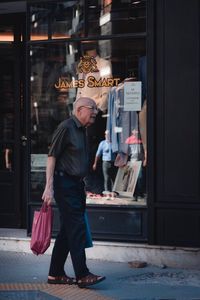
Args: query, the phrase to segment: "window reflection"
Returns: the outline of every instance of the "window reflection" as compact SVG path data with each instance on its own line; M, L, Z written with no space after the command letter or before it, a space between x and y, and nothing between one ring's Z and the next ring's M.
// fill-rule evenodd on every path
M42 194L45 183L46 178L45 173L46 168L47 154L31 154L31 197L32 201L41 201L41 194Z
M0 141L9 141L13 139L14 137L14 102L13 83L14 81L13 76L14 72L13 67L13 63L10 59L6 61L1 61L0 70L0 88L1 92L0 111Z
M46 45L42 44L32 46L31 51L31 120L31 152L34 156L37 164L43 160L41 169L32 169L32 189L34 197L38 198L38 191L42 192L42 188L45 178L45 161L43 155L48 154L48 147L54 130L61 121L71 116L74 101L81 96L89 96L95 100L99 109L95 125L88 128L88 137L90 156L90 172L85 180L88 203L125 204L131 204L136 203L138 199L142 198L139 204L145 204L145 158L144 138L146 134L145 127L146 114L143 108L146 98L145 60L145 39L127 38L122 40L116 39L108 39L97 41L92 40ZM108 132L110 145L113 153L112 159L104 164L103 152L98 151L99 145L105 138L105 132ZM135 82L134 88L140 86L136 84L142 81L142 90L139 109L129 102L129 94ZM120 180L131 167L132 172L128 173L130 180L126 180L127 186L122 186ZM99 154L100 156L94 168L95 158ZM134 98L137 105L137 98L135 93ZM110 177L106 183L108 173ZM105 151L110 152L106 147Z
M0 139L5 141L6 140L12 140L14 137L14 117L13 113L9 113L3 112L1 110L0 117L1 115L0 122Z
M84 36L84 30L85 26L83 17L84 1L80 0L76 0L72 1L59 1L50 3L36 4L32 4L30 9L31 17L31 40L44 40L50 38L55 39L64 38L68 38L74 36Z
M32 153L46 153L48 145L50 142L52 133L57 125L64 119L70 116L72 111L72 104L74 101L77 88L69 87L76 75L75 60L75 55L70 49L75 45L67 44L58 45L54 44L53 46L33 47L31 50L32 72L31 79L31 123L32 145Z
M88 19L89 27L88 34L92 36L100 34L102 35L130 33L139 33L146 32L146 0L136 1L131 0L123 1L115 1L109 0L101 1L101 5L98 1L94 1L90 0L88 6Z
M71 1L58 1L39 4L31 4L30 10L31 16L31 40L56 39L75 37L82 37L104 35L124 34L131 33L136 33L138 34L146 32L146 0L141 0L137 1L131 0L112 1L110 0L103 1L91 0L87 1L79 0L75 0ZM86 16L83 12L87 12Z
M84 80L84 86L78 88L76 98L85 97L89 97L93 99L96 103L99 110L103 113L105 113L107 109L107 105L108 95L110 88L109 84L106 84L106 79L112 79L112 67L110 59L111 55L105 58L100 55L99 46L97 42L87 42L81 44L81 55L80 60L78 66L78 80ZM104 136L104 132L102 132L102 136ZM105 83L103 84L102 79ZM101 129L104 130L105 128Z
M73 36L83 36L84 34L84 27L83 8L84 10L83 4L84 6L83 1L61 1L63 2L58 2L54 4L53 11L52 33L52 37L53 39L60 38L65 38Z
M86 1L82 0L62 1L63 0L46 2L39 4L30 4L31 22L31 40L54 39L66 39L65 42L59 41L53 41L49 44L40 43L32 45L30 53L31 63L31 92L31 177L32 196L36 201L43 189L45 177L45 161L52 135L58 124L65 119L71 116L73 108L73 102L81 96L86 96L94 99L99 109L95 124L87 129L90 157L90 171L85 180L87 195L87 203L124 204L145 204L146 184L146 161L147 157L146 136L146 109L147 105L146 88L146 0L90 0ZM8 123L9 116L4 115L1 122ZM100 144L106 141L105 146L101 149ZM128 33L133 38L124 38ZM6 124L8 130L7 135L12 132ZM95 39L101 35L101 40ZM107 155L111 150L112 156ZM110 138L105 137L105 132ZM104 35L108 36L102 39Z
M37 202L41 202L41 196L43 192L45 184L46 179L45 175L45 171L41 171L37 172L32 171L31 174L31 201Z
M33 40L43 40L48 39L48 26L50 10L48 5L42 4L36 4L32 6L31 7L30 11L31 17L31 22L30 27L31 25L30 39Z

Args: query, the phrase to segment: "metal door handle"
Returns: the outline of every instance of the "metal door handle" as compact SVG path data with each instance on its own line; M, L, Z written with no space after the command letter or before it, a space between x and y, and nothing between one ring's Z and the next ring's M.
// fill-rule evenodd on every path
M22 137L21 135L22 146L26 146L27 138L27 137L23 135Z
M21 140L23 141L27 141L27 137L23 135L22 137L21 135Z

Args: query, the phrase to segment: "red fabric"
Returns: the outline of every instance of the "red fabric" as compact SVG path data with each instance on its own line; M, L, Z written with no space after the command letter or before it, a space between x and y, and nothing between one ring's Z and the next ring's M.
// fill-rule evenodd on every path
M133 135L129 137L126 139L126 144L141 144L142 142L142 140L137 138L135 135Z
M31 238L30 247L33 253L37 255L42 254L47 250L50 245L51 239L52 228L53 218L53 214L52 207L47 205L44 202L40 210L41 211L35 211L34 214L32 226L32 233Z

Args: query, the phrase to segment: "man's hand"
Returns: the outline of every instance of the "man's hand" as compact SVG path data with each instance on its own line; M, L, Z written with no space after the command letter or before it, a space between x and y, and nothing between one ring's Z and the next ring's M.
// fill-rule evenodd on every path
M45 187L45 189L42 196L42 200L48 205L51 205L53 201L54 197L54 192L52 188Z
M46 202L47 205L51 205L52 202L54 198L53 182L54 172L55 168L56 158L52 156L48 156L47 160L46 175L46 182L45 189L42 196L43 201Z

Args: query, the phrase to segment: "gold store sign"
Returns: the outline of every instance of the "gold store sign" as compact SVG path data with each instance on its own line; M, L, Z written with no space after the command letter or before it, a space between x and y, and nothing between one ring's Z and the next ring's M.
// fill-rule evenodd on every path
M120 83L120 78L102 78L98 79L93 76L89 76L85 79L80 79L69 81L69 78L65 77L59 77L58 82L55 83L55 88L58 89L81 88L83 88L86 86L90 88L99 87L111 87L116 86ZM100 72L99 71L97 65L97 63L94 57L86 56L83 57L82 56L78 65L78 73L81 74L86 75L90 73Z
M69 82L66 77L60 77L57 83L54 85L56 89L60 89L79 88L84 88L87 84L87 87L91 88L96 87L111 87L116 86L119 84L120 80L120 78L105 78L97 80L94 76L89 76L87 79L87 80L82 79L76 80Z

